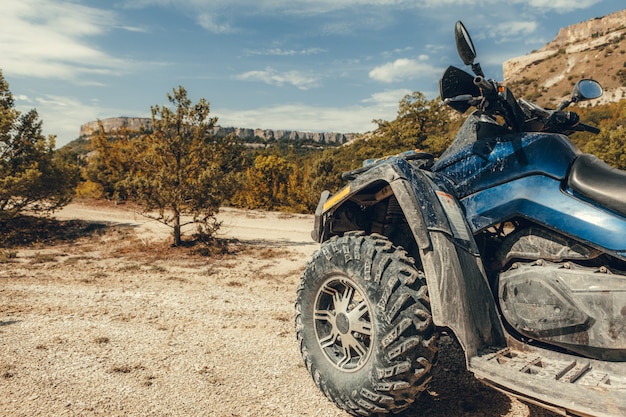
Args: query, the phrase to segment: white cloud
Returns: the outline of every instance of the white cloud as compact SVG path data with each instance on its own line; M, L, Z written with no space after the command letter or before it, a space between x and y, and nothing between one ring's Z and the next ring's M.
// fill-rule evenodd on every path
M392 24L393 20L387 19L381 11L385 10L413 8L419 7L418 3L413 0L239 0L188 0L184 1L176 0L124 0L122 7L129 9L140 9L152 7L169 7L177 10L195 19L199 25L213 33L220 34L246 31L246 26L237 26L238 18L265 16L309 17L325 15L329 18L319 26L319 31L328 35L346 34L365 27L371 30ZM337 13L346 11L350 12L350 19L337 17ZM224 18L231 23L220 23ZM231 13L236 10L236 14ZM358 15L358 19L353 18Z
M373 104L377 106L383 108L392 107L397 109L399 104L402 98L408 94L412 93L412 91L408 89L397 89L393 90L387 90L383 92L375 93L370 97L361 101L364 103Z
M126 0L123 6L127 8L142 8L152 6L183 6L193 10L242 9L250 12L261 13L276 13L298 15L314 15L330 13L334 11L353 8L363 8L379 6L408 7L414 7L414 0L296 0L231 0L227 1L211 0L188 0L183 3L179 0Z
M66 97L49 95L30 98L18 96L16 102L16 109L24 113L35 107L43 124L43 130L45 135L53 134L57 136L57 147L61 147L70 141L78 137L80 125L91 120L95 120L98 110L88 105L73 97Z
M317 85L319 80L318 77L297 71L279 72L271 68L267 68L266 70L257 70L247 72L234 77L239 80L250 81L260 81L267 84L276 86L291 85L296 87L301 90L307 90Z
M538 26L537 22L529 20L524 21L511 21L500 23L494 27L489 31L491 37L497 39L498 43L505 42L512 40L516 40L531 35L536 31Z
M394 19L387 19L385 11L421 10L427 9L438 14L461 16L464 12L477 10L476 0L308 0L188 0L184 1L176 0L123 0L123 7L134 9L153 7L168 7L175 8L196 19L198 24L211 32L221 34L245 31L245 27L238 27L237 18L266 15L306 17L326 15L330 18L319 28L321 32L332 35L348 34L364 27L372 29L384 27L394 24ZM552 11L563 13L578 9L590 8L603 0L508 0L506 7L522 8L534 15ZM502 4L502 0L480 0L478 6L484 8L493 7L495 13ZM348 12L352 19L331 19L340 12ZM219 23L224 19L230 20L230 23ZM238 15L233 15L232 10L239 10Z
M197 18L199 25L210 32L218 34L223 34L236 33L237 30L227 23L217 23L214 15L207 13L201 13Z
M529 6L536 8L551 9L560 12L565 12L577 9L585 9L590 7L600 2L602 0L579 0L575 1L567 0L525 0L523 1L516 1L519 3L528 3Z
M303 131L324 132L359 133L370 131L376 128L372 120L381 116L377 108L368 106L355 106L342 108L318 107L301 104L290 104L246 110L224 110L215 112L219 119L218 124L222 126L227 126L272 129L297 130Z
M569 0L509 0L510 5L520 4L529 6L536 9L547 10L553 10L559 12L566 12L577 9L586 9L598 3L603 0L579 0L575 1ZM467 5L476 6L476 0L421 0L418 5L427 8L446 8L452 6L457 7ZM502 5L502 0L483 0L480 2L481 6L496 5Z
M86 38L104 34L115 22L115 15L110 12L77 4L73 2L52 2L45 0L3 0L0 16L0 55L4 72L11 75L29 76L80 81L82 76L98 74L119 74L127 64L88 44Z
M396 117L400 100L412 91L405 89L397 89L376 93L368 98L361 100L361 104L343 107L325 107L313 106L300 103L265 107L247 110L219 109L212 112L219 118L218 124L222 126L228 126L254 128L295 130L319 132L362 133L374 130L378 126L372 121L376 119L391 120Z
M436 67L428 63L428 57L424 56L420 56L419 59L415 59L401 58L389 63L376 67L369 72L369 76L370 78L381 82L390 83L397 81L410 80L432 75L441 72L441 68Z
M319 48L311 47L313 48L299 49L291 49L273 48L254 50L246 50L244 54L251 56L304 56L321 54L326 52L326 50Z

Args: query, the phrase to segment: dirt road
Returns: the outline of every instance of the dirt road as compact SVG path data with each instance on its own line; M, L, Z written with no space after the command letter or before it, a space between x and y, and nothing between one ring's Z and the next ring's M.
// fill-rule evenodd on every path
M56 215L60 219L81 219L105 225L95 235L53 245L13 249L10 256L0 264L0 416L100 416L347 416L320 394L303 366L294 336L293 300L300 273L317 246L310 239L312 216L253 212L225 209L220 213L222 237L234 239L235 250L231 254L209 258L169 248L166 242L170 229L134 214L123 206L93 206L74 203ZM552 416L549 412L527 406L480 385L464 371L462 354L450 340L443 340L439 365L431 389L406 416L422 415L435 416Z

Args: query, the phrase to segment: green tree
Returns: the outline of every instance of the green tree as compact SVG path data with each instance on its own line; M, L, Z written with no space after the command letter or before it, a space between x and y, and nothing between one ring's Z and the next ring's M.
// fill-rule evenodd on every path
M89 162L85 170L85 175L87 180L100 186L102 195L99 197L104 197L108 199L122 200L127 200L128 197L125 189L122 185L124 180L131 171L134 164L134 144L131 137L131 132L124 128L120 129L119 132L106 132L101 122L98 122L98 131L91 136L91 148L92 152L89 158Z
M54 151L55 141L54 136L45 137L42 132L42 122L39 118L37 111L33 109L26 113L21 113L14 108L14 100L8 84L0 71L0 217L13 218L27 211L35 213L50 213L70 202L79 176L78 167L63 158L57 158Z
M220 205L229 194L232 188L232 178L231 173L237 161L237 146L232 141L232 137L222 138L214 137L212 130L218 118L210 117L209 103L203 98L194 105L188 97L187 92L182 86L166 96L173 108L157 105L152 107L153 133L144 136L134 144L135 152L133 158L135 162L123 183L126 192L142 206L143 213L173 228L174 245L181 245L181 228L188 224L196 224L202 235L212 237L219 227L219 223L216 218ZM189 220L183 221L183 216L187 216Z
M273 154L267 155L256 155L252 166L248 168L240 181L240 186L238 191L233 197L233 204L244 208L271 210L282 209L288 205L289 195L288 182L293 170L292 164L283 157Z
M445 139L449 136L450 120L450 112L439 104L438 99L427 100L422 93L417 91L407 95L400 101L396 119L392 121L374 120L379 126L375 133L377 147L381 148L390 153L398 153L412 149L422 149L432 153L441 153L449 141Z
M626 146L626 130L624 127L620 127L613 130L605 130L584 145L584 151L595 155L614 167L624 170L626 169L626 155L623 150Z
M312 155L307 161L307 168L303 183L309 195L319 196L322 191L326 189L334 191L346 183L341 178L342 173L360 167L364 160L383 157L414 149L420 149L438 156L447 148L459 123L451 120L450 111L446 108L440 105L438 100L427 100L421 92L414 92L405 96L399 103L399 107L396 118L392 121L374 120L379 126L372 134L367 134L345 146L325 150L320 154ZM314 209L317 202L312 203L308 201L308 207Z
M310 175L306 177L304 186L309 196L312 196L313 200L309 204L310 211L315 210L320 194L325 190L336 190L346 183L341 178L341 173L355 168L361 161L354 161L352 150L338 148L325 150L321 155L317 155L312 158L310 162ZM345 148L353 148L353 145Z
M319 199L319 193L314 194L310 192L313 180L310 167L306 165L302 159L298 158L294 160L292 172L289 176L287 183L288 194L287 197L287 206L290 210L298 212L310 212L315 210Z

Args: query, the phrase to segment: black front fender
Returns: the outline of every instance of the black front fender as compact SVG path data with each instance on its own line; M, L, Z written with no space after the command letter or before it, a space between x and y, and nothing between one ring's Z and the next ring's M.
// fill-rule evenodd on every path
M332 234L331 225L334 213L349 201L357 205L367 203L369 198L385 198L393 194L398 201L418 248L428 286L433 316L436 325L449 328L454 332L469 358L485 347L504 344L504 333L476 244L457 200L447 189L446 181L427 171L415 168L408 162L400 158L391 158L359 176L334 195L327 192L323 194L316 212L313 239L319 242L327 240Z

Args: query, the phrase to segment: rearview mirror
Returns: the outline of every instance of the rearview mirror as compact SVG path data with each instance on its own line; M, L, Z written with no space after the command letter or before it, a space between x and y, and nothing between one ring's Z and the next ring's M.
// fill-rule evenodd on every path
M555 110L560 111L564 109L573 103L598 98L603 95L603 90L599 82L591 79L583 79L578 82L575 86L573 90L571 99L563 101Z
M574 88L572 95L572 101L575 102L593 99L598 98L603 95L603 90L601 86L597 81L590 79L583 79L578 82Z
M465 27L461 21L457 21L455 27L455 35L456 45L458 53L465 65L472 65L477 55L472 41L470 36Z
M458 53L465 65L470 65L475 75L480 76L484 76L484 74L479 63L474 63L477 54L470 35L461 21L457 21L455 27L455 40Z

